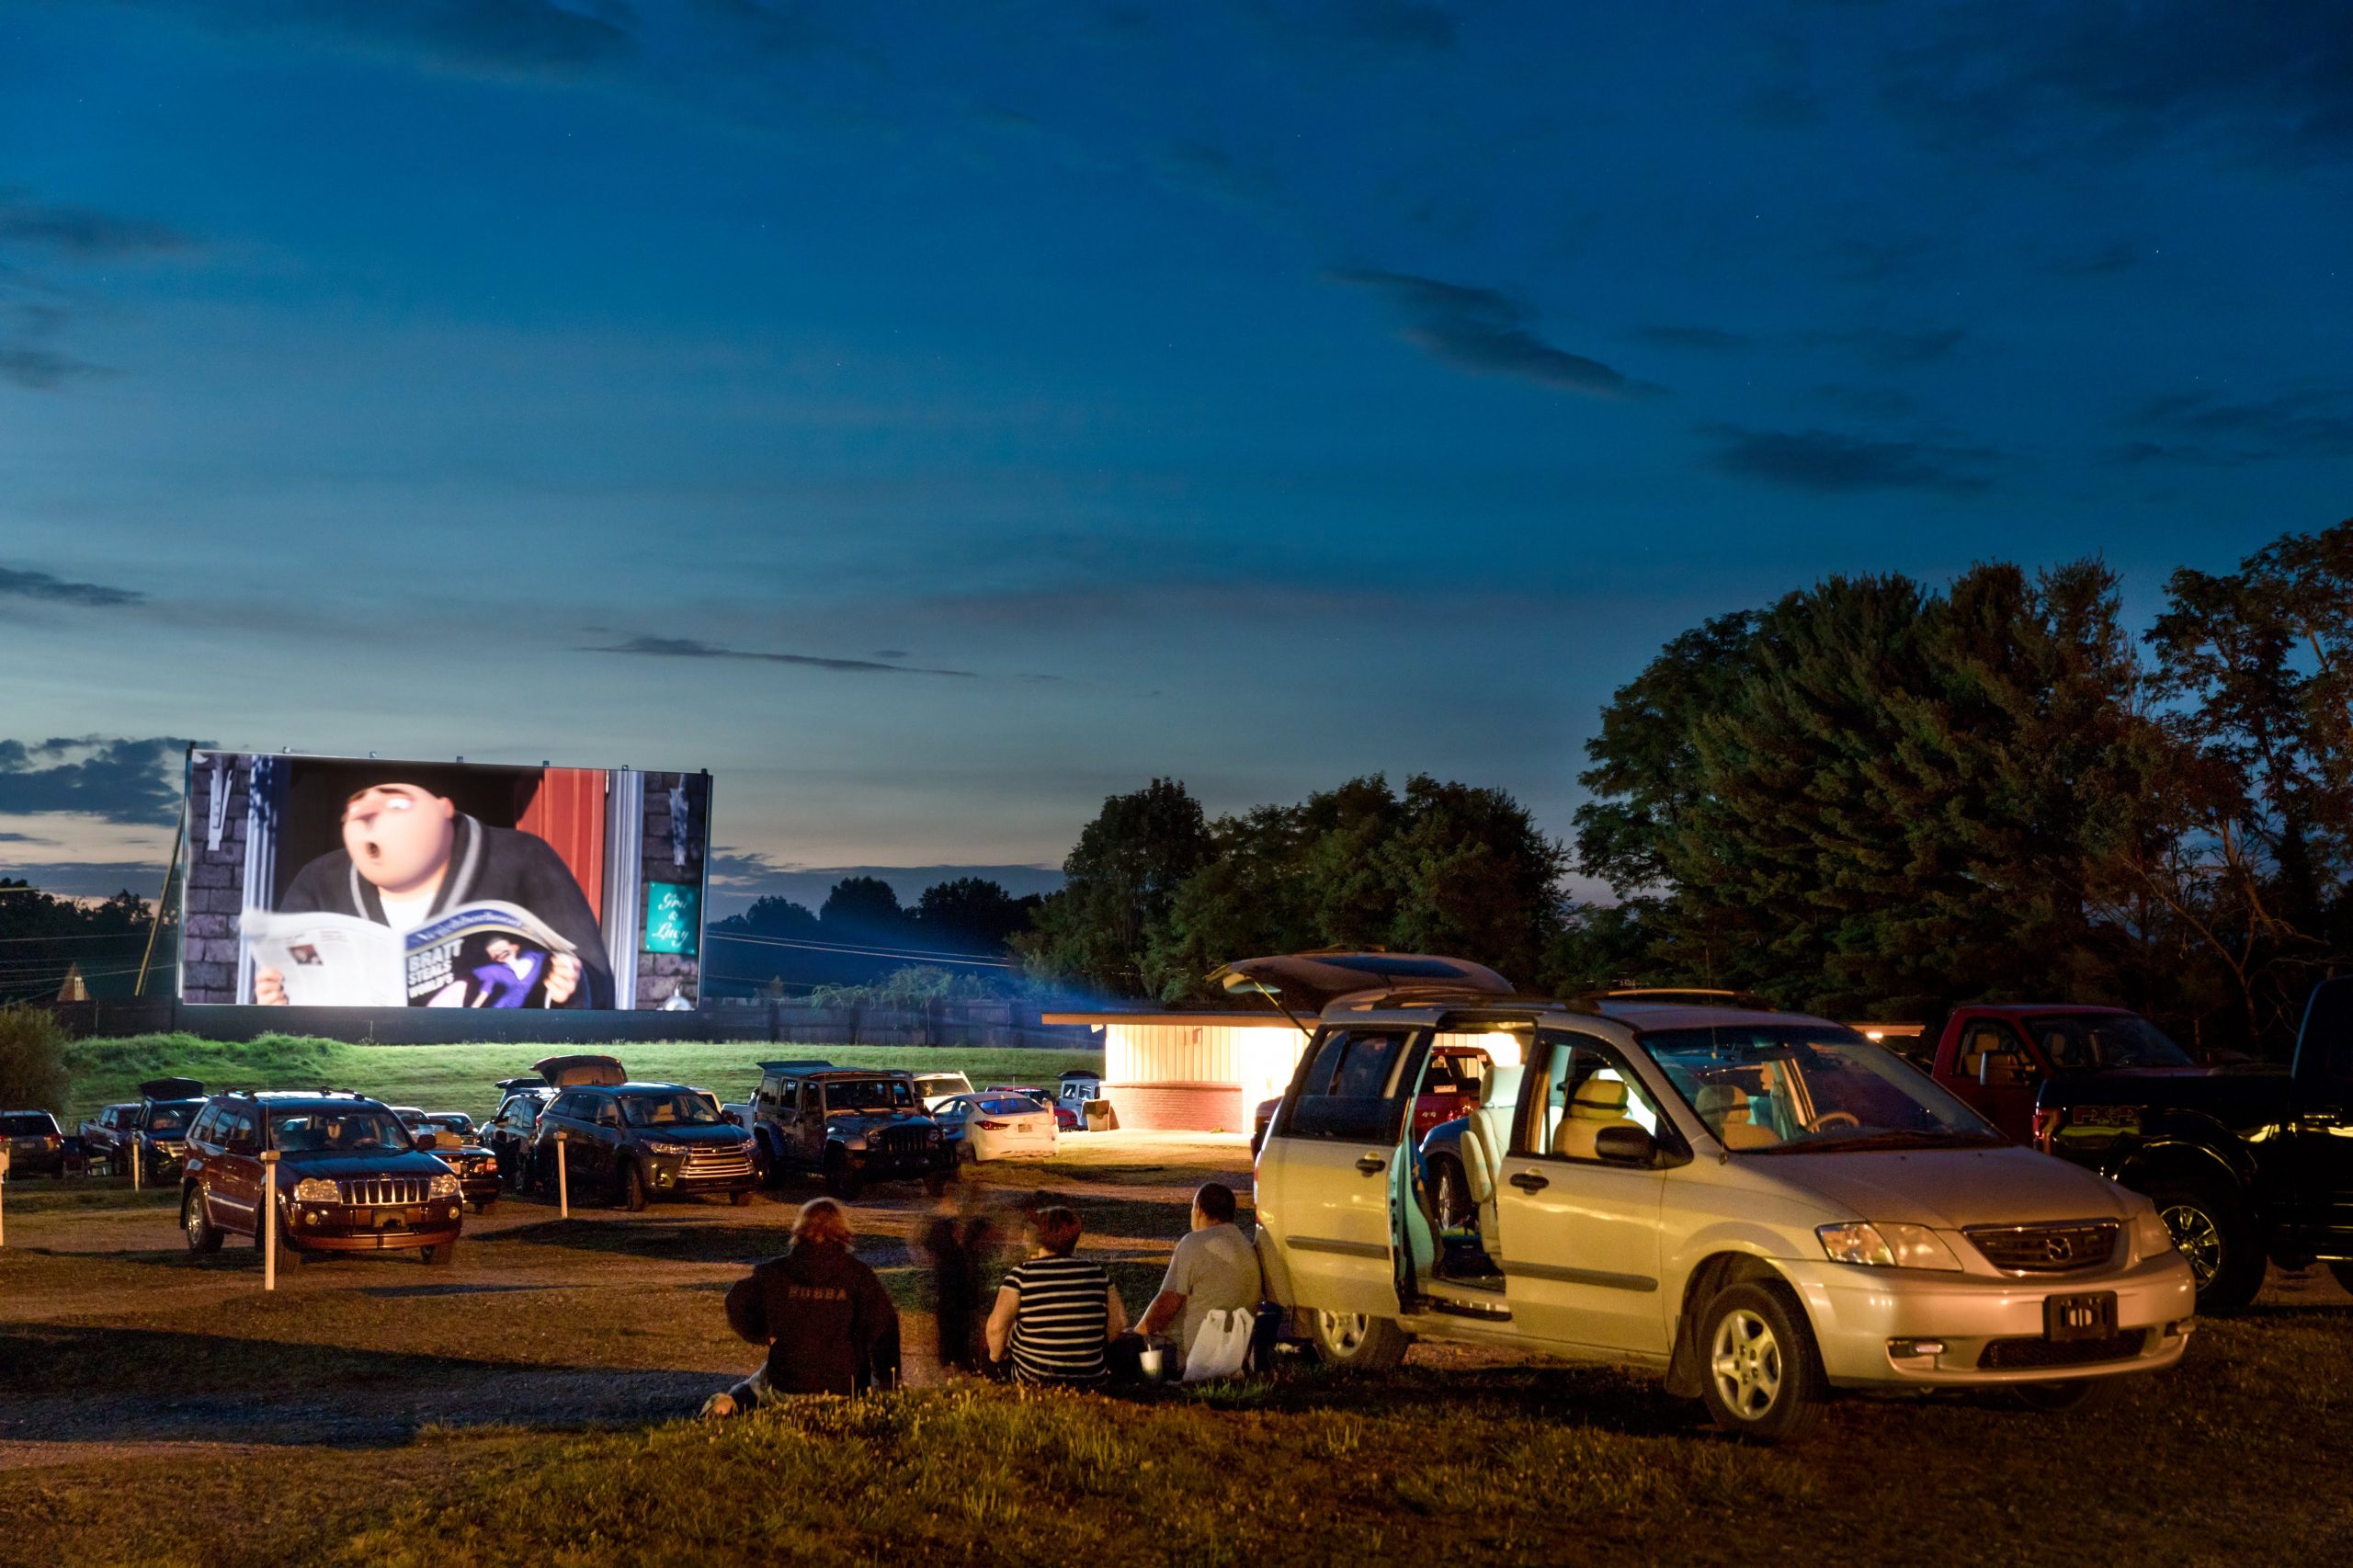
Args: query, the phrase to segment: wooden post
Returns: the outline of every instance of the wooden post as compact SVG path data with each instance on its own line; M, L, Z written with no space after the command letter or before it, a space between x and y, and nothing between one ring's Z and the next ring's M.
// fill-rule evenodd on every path
M134 1194L141 1190L142 1176L141 1140L134 1130L130 1140L131 1168L133 1178Z
M5 1197L7 1176L11 1157L9 1150L5 1143L0 1143L0 1246L5 1246Z
M553 1136L556 1147L557 1182L559 1192L560 1218L568 1219L568 1174L565 1146L565 1132L559 1129Z
M278 1150L266 1150L260 1155L264 1167L262 1192L262 1242L265 1269L265 1291L274 1291L276 1283L277 1241L277 1173L280 1155Z

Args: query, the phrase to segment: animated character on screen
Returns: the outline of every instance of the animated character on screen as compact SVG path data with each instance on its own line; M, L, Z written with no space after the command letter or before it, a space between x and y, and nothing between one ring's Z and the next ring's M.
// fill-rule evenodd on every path
M474 994L466 1005L477 1007L519 1008L528 1006L531 991L545 978L550 979L551 958L571 962L567 958L526 946L512 937L492 937L486 947L486 961L472 970Z
M293 880L279 907L288 912L352 915L405 932L471 900L498 900L522 906L576 948L576 954L545 954L544 994L547 1006L612 1008L614 984L597 921L573 875L551 846L529 833L487 825L456 810L452 801L420 785L387 778L356 791L345 802L342 827L345 847L313 858ZM274 1005L286 1002L282 973L264 967L256 972L256 1001Z

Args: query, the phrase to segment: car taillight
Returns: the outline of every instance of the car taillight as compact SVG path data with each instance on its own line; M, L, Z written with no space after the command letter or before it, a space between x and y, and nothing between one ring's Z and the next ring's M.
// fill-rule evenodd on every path
M1000 1121L983 1119L975 1124L981 1130L994 1131L1006 1131L1009 1124Z
M2063 1108L2038 1108L2034 1111L2033 1127L2033 1140L2037 1148L2045 1153L2052 1152L2057 1132L2066 1120Z

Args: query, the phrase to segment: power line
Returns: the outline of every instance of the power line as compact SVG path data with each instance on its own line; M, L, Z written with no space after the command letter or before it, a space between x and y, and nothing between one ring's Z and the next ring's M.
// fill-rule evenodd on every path
M1011 969L1020 967L1016 960L916 950L858 946L748 935L713 930L706 932L707 940L809 950L840 955L889 959L915 963L948 963Z

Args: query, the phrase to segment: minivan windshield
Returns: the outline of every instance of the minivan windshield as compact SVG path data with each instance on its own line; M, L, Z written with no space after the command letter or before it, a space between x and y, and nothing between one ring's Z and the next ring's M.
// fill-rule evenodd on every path
M1774 1153L1995 1145L2008 1141L1976 1112L1884 1049L1839 1026L1793 1021L1714 1025L1644 1032L1638 1038L1718 1142L1733 1153Z
M652 1094L631 1094L620 1098L624 1119L631 1128L692 1127L722 1125L723 1119L701 1095L688 1090L672 1093Z
M2158 1028L2139 1017L2120 1014L2079 1014L2031 1018L2026 1024L2027 1032L2040 1046L2054 1071L2085 1071L2097 1069L2189 1067L2196 1065L2185 1051Z

